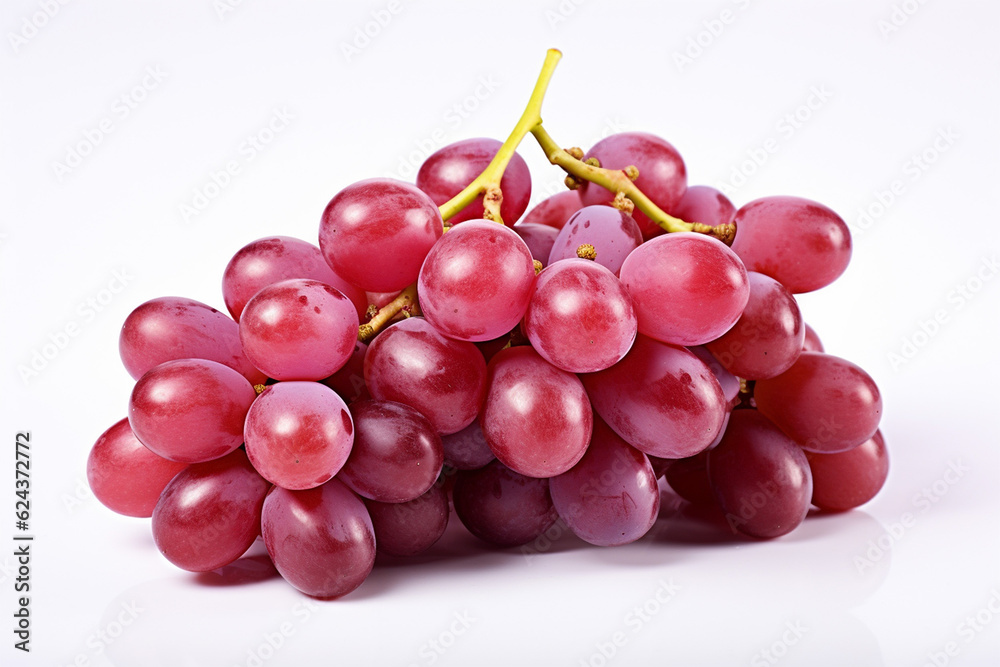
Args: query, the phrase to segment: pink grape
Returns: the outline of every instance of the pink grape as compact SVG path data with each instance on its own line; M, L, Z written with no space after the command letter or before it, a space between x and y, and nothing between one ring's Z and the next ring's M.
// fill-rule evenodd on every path
M756 538L774 538L789 533L803 521L808 511L812 488L812 477L804 452L765 417L754 410L745 409L734 412L721 443L707 453L707 467L710 484L732 530Z
M575 375L557 368L546 361L529 346L502 349L489 363L489 388L480 418L482 429L491 450L504 465L523 475L540 478L553 476L566 471L578 462L586 450L592 433L593 413L582 383Z
M337 478L363 498L384 502L398 503L412 500L426 493L436 481L443 467L443 452L440 438L427 418L411 407L397 402L382 400L367 400L354 403L351 408L356 430L353 449Z
M805 325L805 332L803 344L803 351L824 352L824 347L818 335L812 327L806 323Z
M542 224L559 229L566 223L573 213L582 208L583 204L577 190L569 190L554 194L543 200L530 210L521 220L518 224Z
M419 302L424 316L437 330L449 337L467 341L483 341L495 338L511 330L521 319L527 306L535 278L532 256L523 240L512 230L493 222L470 220L448 232L429 252L418 279Z
M135 517L150 517L163 489L174 476L186 467L186 463L172 461L155 454L141 443L132 431L127 418L123 418L105 431L94 444L88 457L86 470L90 488L94 495L103 505L120 514Z
M800 310L792 294L779 282L763 274L749 271L748 278L750 292L746 307L735 325L716 340L708 342L706 346L725 368L738 377L754 380L776 376L788 369L797 359L803 348L805 329Z
M511 547L526 544L542 535L558 519L549 492L549 480L524 476L508 468L498 461L493 462L478 470L460 471L456 474L453 495L455 511L461 521L473 535L498 547Z
M585 259L567 259L554 264L539 274L532 297L524 317L524 328L533 347L546 361L563 370L575 373L599 371L614 365L628 352L636 336L637 318L629 293L611 271L601 265Z
M465 470L481 468L496 458L495 457L486 440L479 423L476 419L468 426L457 433L446 435L441 438L444 454L445 463L459 470Z
M322 383L333 389L343 400L349 404L355 401L370 398L364 379L364 361L368 345L357 340L354 345L354 349L348 361L337 371L332 375L322 380Z
M365 292L337 275L326 262L319 248L303 240L285 236L274 236L256 240L240 249L229 262L224 272L222 285L225 302L230 313L237 322L247 302L261 289L269 285L289 279L312 279L332 286L350 299L360 318L365 316L368 304Z
M205 572L217 569L235 561L250 547L259 533L263 502L271 485L257 474L242 450L236 450L222 458L189 466L167 484L152 514L152 532L157 547L170 562L183 569L196 572Z
M533 259L541 262L544 268L547 264L552 246L560 231L550 226L534 223L520 223L513 226L513 230L522 238L529 250Z
M428 157L421 166L416 177L416 186L428 194L436 205L441 206L464 189L487 167L502 145L500 141L488 138L473 138L456 142L443 147ZM513 225L526 210L531 194L531 178L526 162L515 151L501 179L500 186L503 196L500 212L505 225ZM483 199L482 194L452 217L448 222L453 225L472 219L482 219L484 214Z
M707 365L686 349L670 345L639 335L629 353L617 364L606 370L580 376L587 390L595 412L630 445L648 454L664 458L685 458L704 450L715 440L722 428L728 409L719 382Z
M596 253L596 262L618 275L625 258L643 242L642 234L634 218L629 214L609 206L596 205L585 207L574 213L559 232L548 257L547 264L552 264L560 260L578 257L577 250L583 243L594 246Z
M128 417L131 428L140 441L153 452L170 460L189 463L203 462L224 456L242 444L244 419L257 394L247 379L229 367L213 361L197 359L184 359L165 362L155 367L140 378L133 389L129 402Z
M857 365L835 356L816 352L803 352L789 369L776 377L757 381L754 388L754 396L758 409L804 449L820 453L834 453L848 450L861 444L873 436L878 427L882 410L882 399L875 381Z
M336 273L351 283L368 292L386 292L403 289L415 281L425 257L435 243L443 235L443 224L438 206L414 185L391 179L379 178L360 181L343 189L329 202L322 216L319 234L319 245L327 262Z
M845 271L852 253L852 243L849 229L841 217L824 205L807 199L785 196L771 196L751 201L739 209L735 218L737 228L732 250L742 259L748 270L761 272L779 281L793 294L810 292L830 284Z
M695 504L706 505L715 504L716 500L708 477L707 464L710 448L691 457L675 460L666 471L665 478L670 487L680 496L686 500Z
M677 205L670 213L676 217L688 222L698 222L712 226L732 223L737 209L728 198L720 191L712 187L703 185L696 185L688 187Z
M376 550L375 536L369 512L362 501L340 481L334 479L317 488L295 491L275 487L265 500L261 522L261 533L268 553L281 576L298 590L310 596L326 599L340 597L354 590L364 582L374 565Z
M423 318L412 317L394 324L383 331L369 344L364 363L364 377L372 397L407 404L423 414L441 435L454 433L466 427L476 418L486 394L486 365L481 353L473 344L448 338L439 333Z
M640 333L664 342L680 345L700 345L716 339L732 327L740 316L749 298L749 286L746 269L733 251L716 239L698 233L680 232L666 235L646 242L627 257L621 269L620 279L633 298L638 316L638 329Z
M293 490L313 488L325 483L340 471L350 455L355 438L355 426L346 404L334 391L318 382L289 381L276 383L266 388L252 405L246 417L244 435L247 453L252 464L265 479L278 486Z
M738 402L738 396L740 389L740 380L725 368L711 353L706 346L692 346L687 349L696 356L710 368L718 381L722 390L724 398L729 406L735 406Z
M372 500L365 500L372 522L378 552L394 556L413 556L425 552L439 540L446 530L450 514L448 494L443 484L437 483L422 495L410 501L398 503L385 503Z
M246 305L239 324L240 336L245 352L254 364L270 377L280 380L320 380L329 376L344 366L352 355L357 337L359 322L354 305L343 293L324 283L307 279L292 279L270 285L260 290Z
M658 515L660 504L660 494L651 465L646 455L630 446L601 420L596 418L591 442L583 458L571 469L549 480L549 489L555 509L575 535L589 543L601 546L615 546L630 543L645 535L653 525Z
M624 169L631 164L638 167L639 175L635 182L636 186L660 208L670 214L681 199L686 189L687 178L685 165L679 153L670 143L652 134L641 132L623 132L608 136L597 143L584 155L585 159L594 157L599 160L601 167L609 169ZM607 204L613 200L614 193L592 183L584 183L579 192L584 205ZM633 214L644 237L648 239L663 233L661 228L636 208Z
M264 383L266 375L256 368L245 355L240 342L238 324L223 313L201 302L180 297L162 297L145 302L132 311L125 321L119 337L119 352L126 369L136 381L150 369L164 362L179 359L196 358L219 362L241 373L253 384Z
M826 511L845 511L864 504L871 500L883 486L888 476L889 464L887 451L881 431L877 431L872 437L860 445L844 452L825 454L806 451L813 479L812 504Z

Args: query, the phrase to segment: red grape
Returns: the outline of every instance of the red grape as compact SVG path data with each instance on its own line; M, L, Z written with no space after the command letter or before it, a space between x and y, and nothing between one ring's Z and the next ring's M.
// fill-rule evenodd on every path
M584 455L591 436L594 415L583 386L577 377L548 363L529 346L502 349L489 363L489 388L480 418L483 431L491 450L504 465L523 475L540 478L553 476L569 469Z
M363 342L355 341L353 351L346 364L332 375L322 380L322 383L333 389L343 398L345 402L349 403L369 397L364 378L364 360L368 346Z
M495 457L486 440L478 420L474 420L470 425L457 433L446 435L441 438L444 454L445 463L459 470L464 470L481 468L496 458Z
M275 487L265 500L261 522L261 531L266 548L277 570L292 586L308 595L319 598L336 598L355 590L367 577L374 565L376 546L372 522L364 503L340 481L334 479L317 488L295 491Z
M715 496L709 481L707 469L707 460L711 448L690 457L676 460L665 470L665 478L670 487L680 496L690 502L697 504L715 504Z
M420 271L418 282L419 303L424 316L438 331L452 338L469 341L483 341L495 338L509 331L518 324L527 307L535 277L532 255L523 240L512 230L493 222L480 220L466 222L450 231L431 249Z
M292 279L270 285L259 291L246 305L239 324L240 336L246 354L256 366L273 378L280 380L320 380L329 376L344 366L352 355L357 340L359 321L354 305L338 290L324 283L307 279Z
M617 276L626 257L643 243L642 235L638 226L633 217L629 214L609 206L596 205L585 207L574 213L561 230L554 242L546 263L551 264L563 259L578 257L578 248L584 244L592 245L595 250L596 263L605 266Z
M247 455L260 474L275 485L294 490L313 488L325 483L340 471L351 452L355 436L355 426L345 403L334 391L319 382L289 381L271 385L264 390L250 408L246 418L244 433Z
M186 463L172 461L155 454L141 443L132 431L127 418L123 418L104 432L93 445L87 461L87 476L90 487L95 496L103 505L120 514L136 517L150 517L163 489L174 476L186 467Z
M206 461L224 456L242 444L244 419L257 394L245 377L228 367L216 362L198 359L184 359L166 362L155 367L142 376L133 389L129 402L128 417L132 429L140 441L153 452L170 460L190 463Z
M502 145L500 141L488 138L473 138L456 142L443 147L428 157L421 166L416 177L416 186L428 194L437 206L441 206L464 189L487 167ZM515 151L501 179L500 186L503 196L500 213L505 225L513 225L526 210L531 194L531 178L526 162ZM483 199L481 195L448 220L453 225L472 219L482 219L484 214Z
M259 533L263 501L271 485L256 473L242 450L236 450L226 456L212 461L190 465L166 486L152 514L152 528L154 540L161 553L172 563L185 570L203 572L214 570L233 562L249 548Z
M440 539L447 527L450 513L448 494L442 483L436 483L422 495L410 501L398 503L385 503L372 500L364 500L371 517L378 552L394 556L412 556L424 552Z
M413 407L427 418L439 434L455 433L469 425L476 417L484 400L486 389L486 365L482 355L474 344L448 338L439 333L423 318L411 317L388 327L369 344L364 363L365 381L373 398L399 402Z
M403 289L415 281L426 255L443 233L443 224L439 209L431 199L414 185L391 179L380 178L360 181L343 189L327 205L320 224L319 245L327 262L336 273L367 292L386 292Z
M701 345L717 338L733 326L740 316L749 299L749 287L746 270L738 257L720 241L698 233L680 232L656 238L644 243L627 257L621 269L621 280L633 298L638 316L638 329L640 333L664 342L680 345Z
M578 192L575 189L554 194L541 201L526 214L519 224L542 224L559 229L566 223L573 213L580 209L583 205Z
M805 332L803 344L803 351L821 352L825 351L822 343L818 335L812 327L806 323L805 325Z
M688 222L698 222L712 226L732 223L736 213L736 208L728 198L720 191L712 187L703 185L696 185L688 187L677 205L670 213L674 216Z
M547 266L552 246L559 234L559 230L550 226L534 223L519 223L512 228L523 239L531 254L533 259L541 262L543 267Z
M882 487L888 475L889 461L882 432L877 430L871 438L860 445L844 452L825 454L806 451L813 479L812 504L823 510L842 511L857 507L871 500Z

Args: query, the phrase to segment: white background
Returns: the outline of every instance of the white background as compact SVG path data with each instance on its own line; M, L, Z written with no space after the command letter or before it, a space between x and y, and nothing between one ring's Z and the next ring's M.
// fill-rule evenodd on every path
M230 12L219 2L69 2L13 1L0 8L0 194L3 380L0 473L0 663L21 665L481 665L773 664L792 665L983 665L1000 663L1000 550L996 394L998 308L997 241L999 7L994 1L650 2L237 2ZM240 246L264 235L287 234L315 242L320 212L340 187L373 176L411 177L424 155L446 143L471 136L505 137L521 112L548 46L565 53L543 108L547 129L561 144L588 146L607 132L649 130L670 140L686 158L690 183L729 184L736 205L773 193L818 199L841 213L854 230L854 261L842 280L799 302L829 351L864 366L882 387L892 470L882 494L859 511L810 519L792 535L767 543L725 541L668 508L651 536L629 547L599 550L566 537L544 553L489 552L457 528L432 555L409 564L380 567L361 588L337 603L313 603L253 562L226 575L195 576L174 569L154 549L146 521L119 517L102 507L86 490L85 459L96 436L124 415L131 382L117 358L117 329L135 305L161 295L183 295L223 308L220 281L225 263ZM13 650L13 442L19 429L32 432L32 653ZM536 202L562 180L528 138L519 150L533 169ZM240 171L189 221L181 212L230 160ZM247 138L266 129L277 111L293 118L250 160ZM82 144L87 155L66 174L58 165ZM106 118L100 143L84 145Z

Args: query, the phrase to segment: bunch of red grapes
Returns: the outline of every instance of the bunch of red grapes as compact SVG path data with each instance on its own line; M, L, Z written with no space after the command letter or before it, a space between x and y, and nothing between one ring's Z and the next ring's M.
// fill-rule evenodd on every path
M737 231L731 247L707 233L669 232L605 188L577 178L576 188L546 199L525 216L532 183L525 163L515 152L500 181L502 224L485 218L482 194L445 222L440 209L488 166L502 144L477 138L445 146L423 163L414 185L381 177L352 184L335 195L322 214L317 245L283 236L255 240L238 251L224 271L221 290L231 317L203 303L176 297L156 298L134 309L120 335L120 356L136 383L124 418L98 438L87 465L94 495L117 513L151 518L154 541L168 561L194 572L214 570L239 559L260 535L277 571L302 592L325 599L345 595L365 581L378 553L407 557L427 550L443 535L452 511L476 537L502 548L530 544L560 519L579 539L610 547L639 540L658 520L662 482L688 502L716 509L723 529L759 540L784 535L802 523L811 507L838 512L865 503L877 493L888 475L879 390L868 374L852 363L827 353L803 319L794 295L827 286L846 269L852 250L848 228L836 212L811 200L781 196L758 199L737 209L719 190L688 185L684 163L672 145L650 133L626 132L601 140L580 160L607 170L625 170L654 205L680 219Z

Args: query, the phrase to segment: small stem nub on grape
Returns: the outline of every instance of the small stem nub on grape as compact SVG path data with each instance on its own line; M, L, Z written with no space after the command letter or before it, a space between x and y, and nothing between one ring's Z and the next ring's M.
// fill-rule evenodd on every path
M583 161L585 165L586 164L593 167L599 168L601 167L600 162L597 157L590 157Z
M567 175L564 181L565 186L570 190L576 190L582 183L572 175Z
M536 276L543 270L544 266L540 260L535 259L533 262L534 271Z
M491 185L486 188L483 200L484 210L484 218L502 224L503 222L501 215L501 207L503 199L502 191L498 185Z
M634 165L629 165L623 170L628 178L632 181L636 181L639 176L639 172L638 168Z
M635 207L634 203L621 191L617 192L611 205L615 208L627 214L631 215Z
M578 160L582 160L584 156L584 151L579 147L570 147L572 148L565 149L567 153L573 157Z
M259 395L266 389L266 385L264 384L256 384L252 386L254 389L256 394Z
M578 246L576 253L579 258L590 260L596 260L596 248L592 244L586 243Z
M378 314L379 310L378 306L374 304L370 304L367 309L366 316L369 320L373 318Z
M358 338L359 342L368 343L377 333L374 327L370 324L366 323L359 326Z

